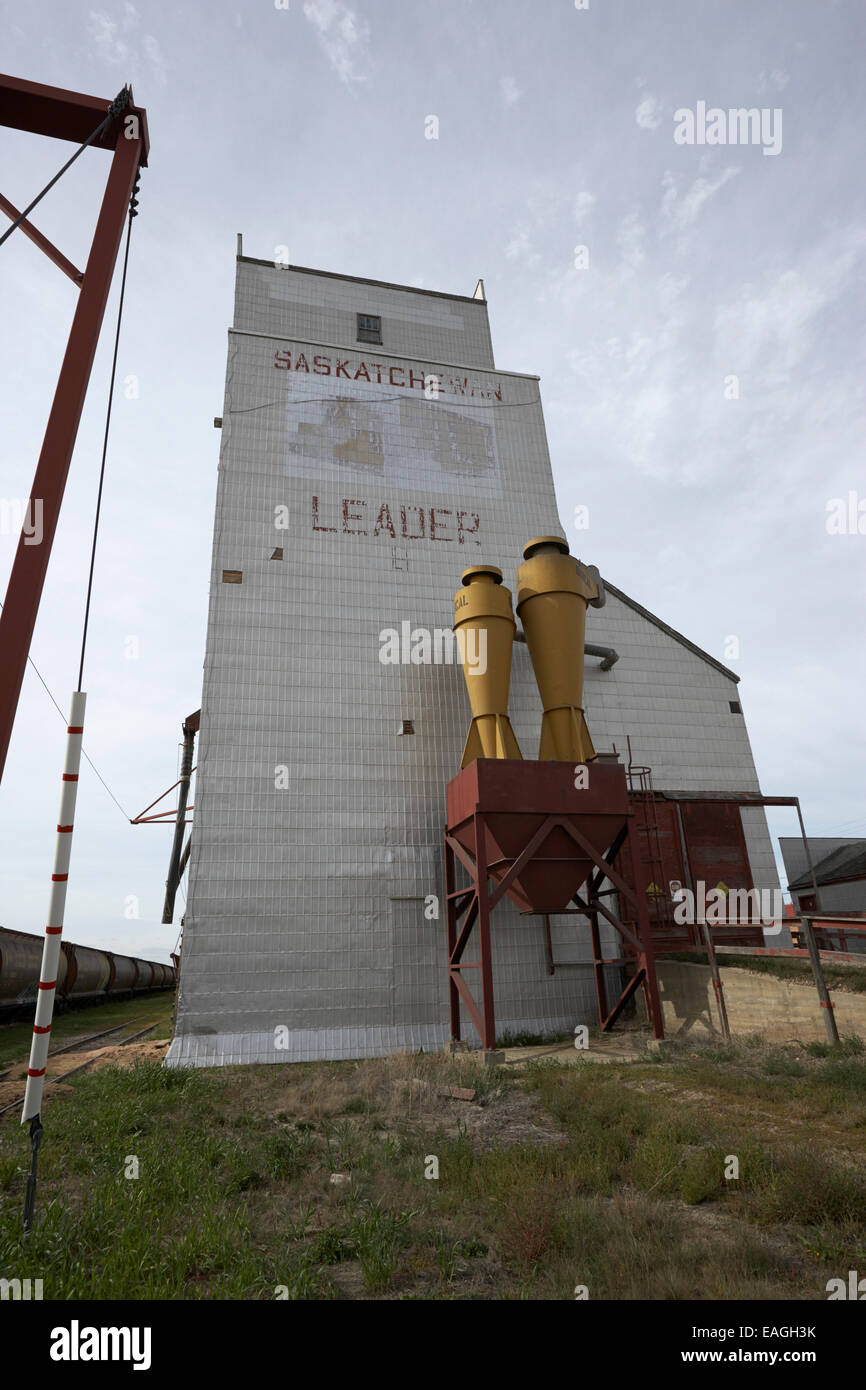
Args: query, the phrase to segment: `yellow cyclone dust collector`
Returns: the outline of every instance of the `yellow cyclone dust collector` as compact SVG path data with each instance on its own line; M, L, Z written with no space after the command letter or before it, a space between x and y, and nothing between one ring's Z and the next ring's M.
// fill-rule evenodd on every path
M497 567L484 565L467 568L461 576L462 587L454 597L454 628L457 638L473 716L461 763L461 770L478 758L503 759L523 759L507 714L513 640L516 627L513 615L511 591L502 586L502 573Z
M595 756L582 705L586 611L588 603L600 600L600 587L589 570L569 554L568 543L557 537L540 537L524 546L524 562L517 570L518 609L543 705L543 719L538 759L582 763Z

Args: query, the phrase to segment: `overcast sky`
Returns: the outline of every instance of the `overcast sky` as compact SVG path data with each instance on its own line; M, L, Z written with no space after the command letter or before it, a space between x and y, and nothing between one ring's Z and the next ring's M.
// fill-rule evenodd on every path
M148 115L152 145L133 240L86 673L86 748L123 810L83 765L66 922L68 939L167 960L178 929L159 925L172 831L127 822L175 780L182 718L199 707L221 408L237 231L248 255L269 258L287 244L291 263L468 295L484 277L498 366L539 374L562 522L582 560L740 674L742 701L764 793L800 795L811 835L864 835L864 587L866 534L832 534L834 498L866 507L864 456L864 100L861 74L866 12L861 0L588 0L346 0L164 2L0 4L0 66L6 73L111 99L127 79ZM0 500L28 497L77 291L19 232L1 248ZM36 933L45 925L66 722L29 669L0 797L1 923ZM64 712L74 687L118 286L114 286L30 654ZM110 157L89 150L39 207L33 221L78 265L83 266ZM72 152L69 145L0 129L0 191L22 208ZM758 143L737 143L726 112L740 106L767 112ZM0 590L4 593L18 535L8 523L0 534ZM770 816L773 835L797 833L793 811ZM575 506L589 507L589 530L573 532ZM710 140L700 145L701 110L711 110Z

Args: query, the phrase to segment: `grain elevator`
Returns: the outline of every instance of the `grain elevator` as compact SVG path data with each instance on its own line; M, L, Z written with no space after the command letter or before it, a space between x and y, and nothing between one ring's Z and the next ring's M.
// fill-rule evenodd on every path
M191 1065L349 1058L442 1046L450 1035L443 855L446 787L466 760L489 756L557 757L558 713L544 716L529 646L516 628L505 722L471 709L452 626L463 574L514 590L527 543L540 537L551 553L565 534L558 516L537 377L495 366L482 281L473 295L446 294L239 256L223 409L195 809L176 1034L168 1062ZM672 794L655 806L656 882L699 878L739 889L779 887L763 809L735 799L760 793L734 673L617 588L614 574L599 577L604 602L587 608L584 695L588 749L651 769L654 788ZM547 1033L594 1021L595 991L588 949L575 918L527 916L510 900L497 909L492 951L499 1032ZM590 532L566 537L573 556L592 567ZM617 966L604 967L616 989ZM741 939L761 942L759 927Z

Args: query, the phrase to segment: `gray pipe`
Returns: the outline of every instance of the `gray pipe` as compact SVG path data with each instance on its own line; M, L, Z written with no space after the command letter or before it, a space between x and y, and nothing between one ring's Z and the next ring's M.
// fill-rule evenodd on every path
M198 720L193 726L189 720L183 724L183 747L174 838L166 887L162 923L168 924L172 923L176 894L181 874L180 863L185 830L187 802L192 771L195 733L198 727Z
M619 653L614 649L609 647L605 647L593 644L585 643L584 647L584 651L587 655L603 657L599 669L605 671L610 670L616 663L619 659Z
M600 662L599 670L609 671L619 659L619 654L615 649L594 644L584 643L584 654L601 657L604 659ZM514 636L516 642L526 643L526 636L522 629L517 629Z

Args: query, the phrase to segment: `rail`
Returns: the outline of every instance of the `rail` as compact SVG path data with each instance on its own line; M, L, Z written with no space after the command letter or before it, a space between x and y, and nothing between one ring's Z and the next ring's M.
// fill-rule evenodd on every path
M45 1087L64 1081L82 1071L92 1064L95 1058L91 1057L82 1063L59 1076L45 1079ZM119 1041L118 1045L123 1046L138 1039L158 1026L158 1023L154 1023ZM25 1098L23 1094L22 1096L0 1108L0 1117L24 1104ZM79 1041L78 1047L84 1046L83 1042ZM104 1036L104 1034L97 1034L92 1037ZM67 1047L57 1051L67 1051ZM107 1030L113 1032L118 1030L116 1029Z

